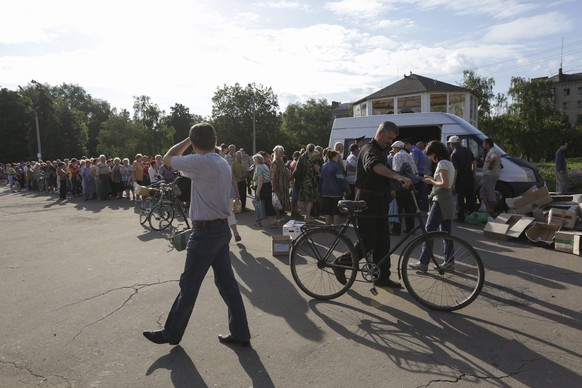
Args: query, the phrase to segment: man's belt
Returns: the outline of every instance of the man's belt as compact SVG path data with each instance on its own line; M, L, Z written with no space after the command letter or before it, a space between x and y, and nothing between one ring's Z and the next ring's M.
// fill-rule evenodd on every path
M195 229L203 229L208 228L212 226L227 222L227 220L225 219L215 219L213 220L193 220L192 223L192 228Z

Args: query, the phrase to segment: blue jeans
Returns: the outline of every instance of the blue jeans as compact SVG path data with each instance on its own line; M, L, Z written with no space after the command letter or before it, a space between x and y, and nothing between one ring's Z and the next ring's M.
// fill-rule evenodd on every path
M241 294L232 269L229 252L229 242L231 238L231 231L225 218L224 222L216 223L204 228L194 228L187 245L187 253L184 271L179 279L180 292L174 302L165 324L163 336L171 342L180 342L190 319L202 282L211 266L214 273L215 284L228 309L228 318L230 334L237 340L245 341L251 339L245 310Z
M440 205L437 201L432 201L431 203L426 225L426 231L431 232L436 231L440 228L441 231L451 233L452 229L452 220L443 221L442 213ZM427 243L423 243L420 260L421 263L428 265L430 261L429 251L432 251L432 242ZM452 241L446 239L445 244L445 262L448 263L454 261L453 252L454 247Z

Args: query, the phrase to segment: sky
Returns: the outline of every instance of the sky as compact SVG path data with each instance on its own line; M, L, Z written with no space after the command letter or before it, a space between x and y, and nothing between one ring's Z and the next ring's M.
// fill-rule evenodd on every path
M191 113L207 117L212 113L212 98L217 88L250 83L270 87L278 97L280 112L290 103L304 103L311 98L342 102L356 101L413 73L457 85L462 82L464 69L473 70L478 76L495 79L494 92L507 94L511 77L535 78L556 75L561 64L565 73L582 73L582 35L576 27L582 16L582 2L575 0L372 0L310 1L155 0L103 0L96 2L73 0L20 0L3 2L0 28L0 88L15 90L33 80L55 86L65 83L80 85L94 98L106 100L115 108L132 110L134 96L146 95L166 113L177 103L188 107Z

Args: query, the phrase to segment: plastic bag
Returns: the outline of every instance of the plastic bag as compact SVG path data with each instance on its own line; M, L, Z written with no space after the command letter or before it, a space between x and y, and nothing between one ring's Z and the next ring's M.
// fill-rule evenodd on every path
M473 212L467 216L465 220L466 220L466 222L473 225L484 226L486 225L490 218L489 214L485 212Z
M242 212L242 204L240 199L238 198L234 198L233 201L233 212L234 214L238 214Z
M178 232L172 235L170 239L171 243L177 251L181 251L185 249L186 249L188 241L192 232L192 229L187 229L180 232Z
M388 221L392 223L395 223L400 224L400 218L398 215L398 207L397 202L394 198L390 203L389 208L389 213Z
M260 221L266 217L266 210L264 201L256 197L254 197L252 201L253 204L255 208L255 217L256 221Z
M280 200L279 199L277 194L273 192L272 195L272 204L274 209L278 211L282 210L282 205Z

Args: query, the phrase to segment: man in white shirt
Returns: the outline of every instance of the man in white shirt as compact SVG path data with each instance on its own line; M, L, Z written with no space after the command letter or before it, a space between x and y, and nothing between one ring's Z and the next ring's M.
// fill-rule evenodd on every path
M192 233L187 244L187 253L184 271L179 280L180 291L169 313L163 330L151 331L144 331L143 335L149 340L157 344L177 345L181 341L195 304L202 283L209 268L213 268L215 285L228 308L228 314L230 335L218 335L219 342L231 345L250 346L250 335L246 313L241 294L232 269L229 251L229 244L231 234L227 219L230 214L230 187L232 183L232 170L223 157L215 153L216 135L214 128L208 123L199 123L192 127L188 138L170 148L163 158L164 163L180 171L185 176L191 179L191 196L190 217L192 221ZM191 146L196 154L181 155Z

